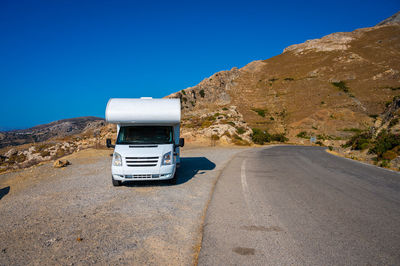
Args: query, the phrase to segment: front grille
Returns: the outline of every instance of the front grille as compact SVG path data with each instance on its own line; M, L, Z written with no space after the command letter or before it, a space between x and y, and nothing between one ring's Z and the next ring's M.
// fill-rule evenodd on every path
M159 157L126 157L126 165L129 167L153 167L157 165Z
M146 179L155 178L159 178L159 174L137 174L133 175L125 175L125 178L134 179Z

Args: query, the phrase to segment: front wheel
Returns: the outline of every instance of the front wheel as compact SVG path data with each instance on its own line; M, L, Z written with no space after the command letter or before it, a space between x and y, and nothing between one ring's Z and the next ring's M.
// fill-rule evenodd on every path
M121 181L117 180L115 180L112 176L112 182L113 186L120 186L121 185Z

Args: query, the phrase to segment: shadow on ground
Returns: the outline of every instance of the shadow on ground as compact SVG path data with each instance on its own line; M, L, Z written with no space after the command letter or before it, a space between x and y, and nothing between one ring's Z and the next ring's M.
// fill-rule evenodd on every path
M212 170L217 166L213 162L209 160L205 157L182 157L181 160L181 166L177 169L178 175L177 185L185 183L192 179L195 175L199 175L204 174L206 170ZM130 186L134 187L141 186L139 187L146 186L163 186L170 185L167 179L164 181L148 181L126 182L123 183L124 186Z
M8 194L10 190L10 186L6 186L8 187L1 188L0 191L0 200L6 195Z

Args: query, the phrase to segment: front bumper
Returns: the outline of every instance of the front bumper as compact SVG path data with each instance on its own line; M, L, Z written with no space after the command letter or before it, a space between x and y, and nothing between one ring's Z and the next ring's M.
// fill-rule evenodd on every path
M155 167L147 168L135 167L134 169L130 167L124 167L112 166L112 175L114 180L123 181L137 181L160 180L164 180L173 179L176 169L175 165L169 165L167 166Z

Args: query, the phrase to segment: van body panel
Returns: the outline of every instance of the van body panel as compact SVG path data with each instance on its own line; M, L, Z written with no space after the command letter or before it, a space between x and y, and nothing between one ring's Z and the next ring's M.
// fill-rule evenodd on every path
M180 163L180 151L179 147L180 129L180 99L110 99L107 105L106 112L106 121L117 124L117 135L118 140L114 149L114 154L117 153L121 156L122 166L111 165L112 173L113 180L124 181L164 180L173 178L177 167ZM157 133L163 126L168 126L172 128L172 144L170 136L167 141L161 141L158 143L149 143L164 135ZM162 165L163 156L170 152L171 163L168 165ZM139 128L135 129L135 127L154 127L154 131L144 131ZM129 126L133 128L121 130L121 128ZM118 138L121 133L122 140ZM141 139L144 143L139 143ZM131 139L127 138L132 135ZM156 136L153 140L152 136Z

